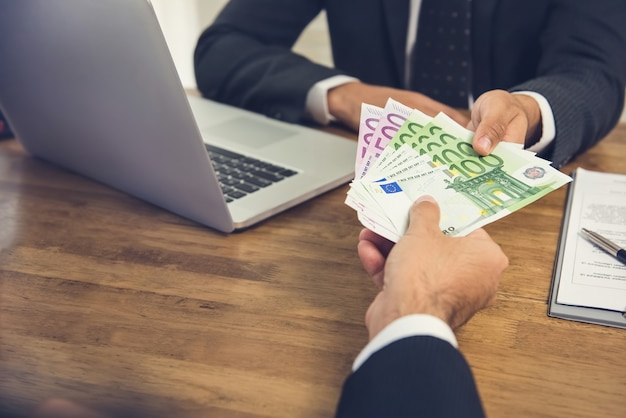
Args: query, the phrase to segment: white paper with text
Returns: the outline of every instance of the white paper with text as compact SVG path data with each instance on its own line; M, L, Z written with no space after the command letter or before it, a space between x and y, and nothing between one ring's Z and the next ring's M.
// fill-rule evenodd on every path
M565 249L556 303L613 310L622 312L626 311L626 266L581 236L579 232L582 227L598 233L622 247L626 247L626 175L604 173L585 170L579 168L576 172L574 181L571 187L574 187L566 238Z

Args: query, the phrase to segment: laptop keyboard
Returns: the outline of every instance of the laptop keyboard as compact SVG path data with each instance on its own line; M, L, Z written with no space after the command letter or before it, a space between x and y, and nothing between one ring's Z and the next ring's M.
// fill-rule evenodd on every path
M206 148L209 153L214 170L216 172L223 193L227 202L231 202L287 178L297 174L296 171L237 153L210 145L205 144Z

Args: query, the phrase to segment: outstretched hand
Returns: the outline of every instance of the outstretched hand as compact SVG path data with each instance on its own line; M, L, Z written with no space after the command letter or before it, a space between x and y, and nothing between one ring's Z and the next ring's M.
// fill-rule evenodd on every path
M476 101L471 111L471 120L466 128L475 131L473 145L476 152L481 155L486 155L492 152L499 142L510 142L531 145L538 140L541 134L541 113L537 102L530 96L522 94L512 94L503 90L492 90L481 95Z
M479 310L488 306L494 302L497 288L502 273L508 265L508 259L499 247L482 228L464 237L450 237L443 234L439 227L440 212L437 204L431 197L422 197L411 207L409 228L396 245L368 230L363 230L359 236L358 253L364 267L380 290L367 311L365 322L371 339L390 323L403 316L419 313L428 314L438 317L455 329L465 323Z
M471 110L471 119L461 111L446 105L420 93L411 91L367 84L360 82L350 82L331 89L328 93L328 102L329 112L339 121L355 131L359 129L361 104L366 103L383 107L390 97L405 105L419 110L430 116L443 112L461 125L475 132L473 144L476 152L481 155L489 155L500 142L512 142L529 146L535 143L541 135L541 111L535 99L526 94L513 94L503 90L492 90L481 95L474 104Z

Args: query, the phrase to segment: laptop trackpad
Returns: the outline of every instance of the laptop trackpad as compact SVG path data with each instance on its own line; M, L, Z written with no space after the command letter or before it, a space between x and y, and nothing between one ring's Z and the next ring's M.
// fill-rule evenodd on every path
M244 117L240 117L203 129L206 133L215 136L226 139L230 142L234 142L249 147L256 148L263 147L284 139L295 134L295 131L276 126L249 118Z

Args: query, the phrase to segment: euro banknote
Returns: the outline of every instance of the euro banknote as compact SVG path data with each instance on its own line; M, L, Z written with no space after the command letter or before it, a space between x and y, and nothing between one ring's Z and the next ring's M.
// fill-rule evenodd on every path
M441 209L440 228L444 234L452 236L463 236L522 208L571 181L570 177L551 166L550 162L537 156L520 145L511 143L499 143L491 154L484 156L477 154L472 147L474 133L460 125L443 113L430 117L415 109L410 110L400 107L397 102L391 107L395 115L401 114L403 120L399 127L390 124L389 120L400 121L399 117L390 118L384 114L393 113L385 107L375 130L382 126L394 126L386 131L389 137L375 132L372 138L379 138L378 146L362 154L361 167L368 167L356 173L344 202L356 211L359 221L366 227L395 242L404 234L408 225L409 210L413 202L422 195L430 195L437 201Z

